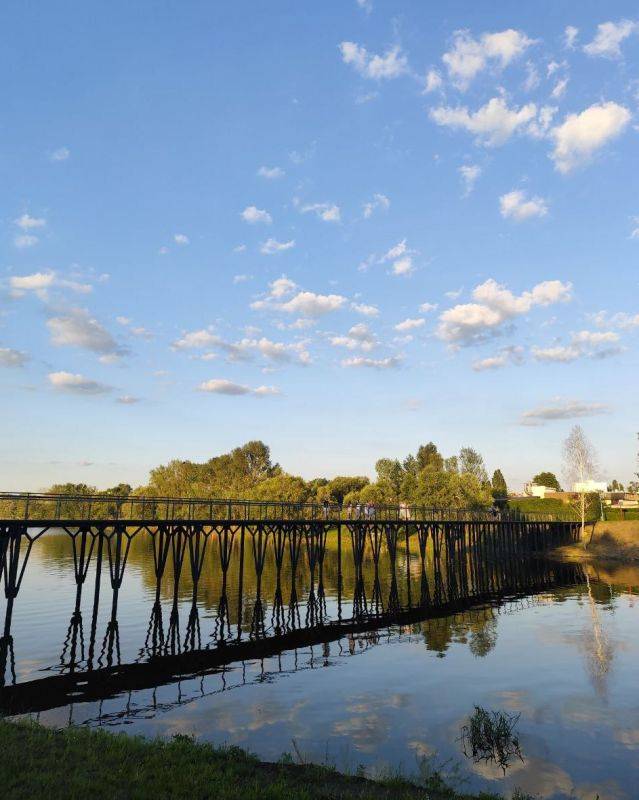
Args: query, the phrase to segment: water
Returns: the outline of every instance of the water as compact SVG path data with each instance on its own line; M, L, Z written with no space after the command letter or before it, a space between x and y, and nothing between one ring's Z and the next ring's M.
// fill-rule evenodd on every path
M151 538L142 534L133 540L114 615L106 555L92 651L91 632L95 582L94 553L75 617L76 589L71 542L66 534L50 532L35 542L13 610L1 706L14 683L38 710L26 714L49 726L82 725L103 726L151 736L187 733L212 742L237 744L270 761L286 752L350 771L362 766L370 773L399 768L407 775L437 767L462 789L507 791L516 786L545 798L634 798L639 784L639 726L637 600L639 570L535 566L548 587L539 592L526 591L519 577L492 602L472 605L472 599L457 597L458 613L446 613L445 602L398 624L388 624L388 612L413 605L421 590L417 547L398 551L395 575L411 577L393 587L389 554L381 551L376 592L373 554L367 547L363 571L367 609L377 602L379 621L326 633L329 621L348 620L358 608L357 574L343 549L343 586L338 593L336 543L329 537L320 590L303 552L293 583L288 553L280 574L282 603L278 604L275 554L268 547L260 586L251 568L254 554L247 543L241 592L238 584L239 544L235 538L225 588L215 547L206 549L195 600L190 572L184 565L176 593L172 554L158 588L163 622L150 617L157 592ZM476 705L520 715L517 728L524 761L515 758L504 774L496 765L465 758L459 732ZM127 689L113 683L88 699L85 687L53 684L73 672L83 674L90 660L94 670L112 665L140 665L120 670ZM185 652L219 646L225 654L195 671ZM281 646L258 648L292 628L297 632L282 652ZM150 661L173 666L142 674ZM315 632L303 642L297 635L307 627ZM433 571L429 560L429 592L435 592ZM0 622L6 615L6 600L0 599ZM290 603L293 585L299 601ZM45 686L39 696L29 687Z

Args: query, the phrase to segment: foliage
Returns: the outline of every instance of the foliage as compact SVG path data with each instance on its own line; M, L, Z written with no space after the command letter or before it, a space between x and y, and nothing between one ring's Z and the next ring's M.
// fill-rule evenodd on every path
M217 747L195 741L189 736L179 735L170 740L151 740L99 730L75 728L57 731L31 724L18 724L0 721L0 781L4 797L22 800L45 797L49 800L110 800L114 798L142 800L192 800L196 798L259 800L327 800L333 798L374 800L474 800L470 795L456 793L434 774L425 789L396 775L381 782L341 774L332 769L319 766L291 764L292 758L283 758L276 764L262 763L238 747ZM498 800L497 795L480 794L476 800Z
M518 738L515 731L520 714L512 715L502 711L488 711L480 706L475 706L475 710L469 719L468 723L462 727L460 739L462 743L464 754L476 763L480 761L497 763L505 773L513 758L516 757L523 761Z
M500 469L494 471L491 483L492 493L493 500L506 500L508 492L506 481Z
M488 483L488 475L483 458L477 451L469 447L464 447L460 450L459 459L459 472L472 475L481 483Z
M534 484L551 488L558 492L562 490L560 484L555 474L549 471L543 471L534 476L533 481Z
M377 461L375 466L377 477L377 482L386 486L395 499L399 499L401 492L402 483L404 476L404 470L399 460L395 459L382 458Z
M583 484L595 476L597 469L597 456L593 446L580 426L575 425L564 442L564 468L566 476L570 484ZM578 513L581 524L581 537L585 544L585 525L587 517L588 493L582 490L577 495L573 503L574 507Z
M624 486L620 482L615 479L613 479L611 483L609 483L607 487L607 491L612 492L624 492Z
M317 497L319 501L327 500L332 503L343 504L345 496L353 492L358 492L369 483L369 478L362 476L338 476L329 481L326 485L320 488L317 493Z
M479 481L475 475L468 473L450 473L437 471L431 468L421 471L417 477L414 493L410 500L414 504L444 508L475 508L490 505L492 499L490 489Z
M539 498L530 497L526 498L509 499L508 506L512 509L516 509L525 514L542 514L551 515L561 520L570 521L579 521L579 514L571 503L565 502L558 498ZM598 519L600 515L600 505L598 495L589 495L586 507L586 521L590 522Z
M251 493L251 499L265 501L269 500L273 501L293 503L303 503L308 501L310 492L308 484L299 476L293 476L286 473L282 473L265 479L256 484Z

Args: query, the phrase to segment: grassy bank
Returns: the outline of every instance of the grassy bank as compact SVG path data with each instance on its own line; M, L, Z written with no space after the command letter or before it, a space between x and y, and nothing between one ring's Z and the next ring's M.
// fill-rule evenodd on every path
M78 800L88 798L118 800L126 798L145 799L200 800L211 798L218 800L325 800L341 798L404 800L492 800L498 796L492 794L464 795L447 788L436 775L431 775L422 788L399 778L376 781L345 775L324 767L286 763L270 764L261 762L237 748L215 748L207 744L199 744L187 737L178 737L171 740L151 740L85 729L54 731L32 724L18 724L0 721L0 784L3 798L14 799ZM523 795L515 794L517 800L527 800Z
M559 555L566 558L582 560L600 559L632 563L639 562L639 521L631 520L624 521L613 521L597 522L592 539L589 543L587 536L587 548L577 545L561 548L557 551Z

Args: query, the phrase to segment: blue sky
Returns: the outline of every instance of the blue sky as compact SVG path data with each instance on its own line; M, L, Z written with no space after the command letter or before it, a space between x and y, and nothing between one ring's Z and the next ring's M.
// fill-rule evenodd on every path
M572 425L580 422L599 450L602 476L628 481L636 464L639 204L637 193L639 102L639 28L636 4L471 2L249 2L27 3L8 0L0 13L2 93L0 222L0 410L4 426L0 476L3 489L37 489L59 480L142 483L151 467L175 457L202 460L253 438L265 439L284 468L306 476L372 472L376 457L401 457L432 438L447 455L471 444L515 486L541 468L561 469L561 443Z

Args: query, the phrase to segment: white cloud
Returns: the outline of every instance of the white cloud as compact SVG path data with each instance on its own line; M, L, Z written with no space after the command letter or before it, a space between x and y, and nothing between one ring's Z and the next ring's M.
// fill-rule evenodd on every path
M247 245L242 243L234 247L233 250L234 253L241 253L245 252L247 249Z
M291 249L295 246L295 240L291 240L287 242L278 242L275 238L270 238L260 246L260 251L262 254L269 255L285 251Z
M372 305L365 304L359 303L351 303L351 309L357 313L369 317L375 317L379 315L379 310L376 306Z
M542 424L547 421L563 420L587 417L608 413L609 409L606 405L599 403L584 403L577 401L556 399L551 405L537 407L537 408L523 413L521 420L522 425L534 426Z
M46 219L33 217L26 213L19 217L13 223L25 231L41 228L46 226Z
M272 224L272 218L269 212L263 209L259 209L255 206L247 206L240 214L243 220L250 224L263 223L268 224Z
M37 236L30 234L19 234L14 237L14 244L16 248L20 249L24 249L32 247L37 244L39 240Z
M284 275L269 284L270 292L271 296L277 298L281 298L293 292L297 287L295 283Z
M335 336L330 339L332 346L345 347L352 350L359 349L367 352L373 349L379 344L378 339L365 323L358 323L350 328L347 335L343 336Z
M118 357L125 354L126 350L117 343L111 335L96 319L91 317L87 310L79 308L73 308L62 315L49 318L46 324L50 331L52 343L56 346L71 346L86 349L104 356Z
M203 329L184 333L181 338L173 342L171 346L173 350L198 349L215 346L220 342L220 338L207 329Z
M64 371L53 372L48 374L48 379L53 388L61 392L85 395L98 395L107 393L111 391L111 387L99 382L86 378L80 374L74 374Z
M307 317L313 317L320 316L341 309L346 302L346 298L340 295L333 294L327 295L318 294L307 291L301 291L285 303L281 304L281 310Z
M371 0L356 0L358 6L362 9L368 14L372 13L373 5Z
M534 63L529 61L526 65L526 78L524 84L524 90L528 92L532 91L539 86L540 80L538 71Z
M252 276L251 275L243 274L237 274L233 276L233 283L237 285L238 284L246 282L251 280Z
M131 405L136 404L141 401L139 398L129 395L124 395L117 398L116 403L124 405Z
M317 203L305 205L301 209L301 213L315 212L316 216L326 222L340 222L340 209L337 205L328 203Z
M20 276L12 276L9 280L10 287L18 292L31 291L39 292L52 286L55 279L55 273L51 271L44 273L34 273L30 275Z
M277 166L273 167L262 166L257 170L257 175L266 179L270 180L279 179L285 175L285 171L281 167Z
M583 357L594 359L603 359L619 354L623 350L618 344L620 337L615 331L593 331L583 330L571 334L571 340L569 345L557 345L545 348L534 346L532 350L533 356L536 361L542 362L569 363Z
M565 93L569 80L567 77L562 79L558 80L551 92L551 97L556 100L561 99Z
M343 41L339 46L344 63L352 65L359 74L366 78L377 80L394 79L409 72L407 57L402 53L400 46L391 47L383 56L373 54L369 54L365 48L353 42Z
M631 120L631 114L628 109L614 102L611 101L593 105L578 114L569 114L562 124L552 129L551 133L555 146L551 156L558 172L567 173L584 163L588 162L601 147L621 134Z
M598 25L596 34L594 39L583 47L584 52L591 56L600 56L608 58L620 58L622 54L620 48L620 44L632 34L639 30L639 26L636 22L628 20L621 20L615 23L610 21Z
M230 346L241 352L255 351L270 361L278 363L284 363L295 362L303 365L307 365L311 363L311 358L309 352L307 351L305 342L287 343L275 342L264 337L258 339L254 338L245 338Z
M403 321L395 325L394 329L399 332L404 332L414 330L425 326L425 320L421 318L408 318Z
M438 70L431 68L428 72L426 76L424 92L429 93L433 92L437 90L442 87L443 81L441 75Z
M230 396L252 395L261 397L281 394L277 388L270 386L261 386L253 389L245 385L235 383L226 379L212 379L202 382L198 387L199 391Z
M535 306L545 306L559 302L567 302L571 297L571 284L555 280L542 282L518 296L494 280L490 279L475 288L473 292L473 303L460 304L446 310L440 315L437 336L454 346L466 346L482 342L500 333L505 323L529 311Z
M408 255L400 258L393 262L392 267L392 274L399 276L409 276L414 272L414 268L412 256Z
M180 233L176 233L173 237L176 244L181 245L188 245L190 242L189 237L184 234Z
M511 364L520 365L523 361L523 348L519 346L510 346L501 349L496 355L475 361L472 366L474 371L483 371L503 368Z
M570 25L565 28L564 35L564 46L568 49L574 49L577 37L579 33L579 29Z
M630 314L626 312L618 312L610 316L606 312L602 311L594 315L594 322L599 327L613 327L624 330L631 330L639 327L639 313L635 314Z
M534 42L522 32L510 29L499 32L482 34L479 39L474 39L467 30L455 31L452 48L443 55L442 59L447 68L449 76L457 88L465 91L476 76L488 66L492 64L504 68L514 60L523 54Z
M402 361L400 357L396 356L389 357L382 359L375 359L359 356L341 360L341 366L348 368L369 368L379 370L395 369L401 366Z
M423 302L419 307L419 311L422 313L427 313L429 312L437 309L437 304L430 303L428 302Z
M503 218L511 218L517 221L521 221L535 217L542 217L546 215L548 211L547 202L542 198L537 196L527 199L524 191L518 190L514 190L505 194L500 197L500 212Z
M50 158L51 162L60 162L68 160L70 156L70 150L66 147L61 147L52 152Z
M158 250L158 254L160 255L164 255L168 254L169 250L170 249L166 246L161 246Z
M378 193L374 193L372 201L365 203L363 207L363 216L367 219L371 217L375 210L379 209L382 210L387 210L390 206L390 200L386 195Z
M4 348L0 347L0 367L22 367L29 360L29 356L25 353L11 348Z
M446 106L431 109L430 115L437 125L464 130L475 135L478 143L488 147L503 145L516 131L523 129L536 118L537 108L533 102L519 108L509 108L506 101L503 97L494 97L475 112L470 112L467 107L461 106L454 108Z
M478 165L463 165L458 168L458 170L464 184L464 197L469 196L473 190L476 182L481 175L482 171L481 167Z

